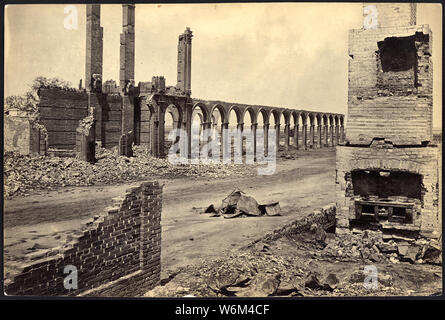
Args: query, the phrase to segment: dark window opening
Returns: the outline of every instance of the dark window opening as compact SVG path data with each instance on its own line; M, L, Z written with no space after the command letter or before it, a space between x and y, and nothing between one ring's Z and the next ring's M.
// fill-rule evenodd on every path
M385 72L391 71L395 72L402 71L406 71L413 68L415 65L417 57L415 43L413 37L390 37L382 41L378 42L378 48L379 48L382 71Z

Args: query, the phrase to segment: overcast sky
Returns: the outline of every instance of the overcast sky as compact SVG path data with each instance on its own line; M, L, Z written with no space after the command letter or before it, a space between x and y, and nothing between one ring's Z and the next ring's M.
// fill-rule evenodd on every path
M192 96L197 98L321 111L347 113L348 30L362 27L362 3L341 4L327 3L282 3L264 4L167 4L160 5L136 4L136 52L135 81L151 81L152 75L164 75L168 85L176 85L178 35L187 27L191 28L194 34L192 46ZM78 30L67 30L64 26L64 5L8 5L5 12L5 96L24 93L35 76L59 77L70 82L75 88L85 72L85 5L76 5L78 13ZM417 24L429 24L433 32L434 98L434 127L441 127L442 11L440 4L419 4L417 10ZM122 5L101 5L101 24L104 29L104 53L103 80L112 79L119 81L119 35L122 30Z

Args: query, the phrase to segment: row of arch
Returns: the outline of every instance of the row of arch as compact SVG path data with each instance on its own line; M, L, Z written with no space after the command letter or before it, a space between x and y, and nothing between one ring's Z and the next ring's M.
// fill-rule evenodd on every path
M148 104L151 112L158 115L155 119L157 133L152 132L152 144L156 146L152 153L156 156L165 156L159 146L163 144L171 130L181 128L185 130L190 138L193 126L199 125L201 132L205 129L214 129L213 139L221 139L222 146L223 132L231 127L235 127L242 130L248 125L253 132L264 129L264 145L267 153L269 127L272 125L276 133L276 145L289 149L291 145L297 149L332 147L344 141L344 114L318 112L261 106L255 106L231 104L222 102L198 101L191 99L184 104L177 101L165 101L156 104L152 101ZM189 146L189 155L191 150Z

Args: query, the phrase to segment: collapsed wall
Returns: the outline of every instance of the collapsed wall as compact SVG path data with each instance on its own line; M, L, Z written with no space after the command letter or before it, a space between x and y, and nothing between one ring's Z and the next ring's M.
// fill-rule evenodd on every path
M11 110L8 115L5 115L4 120L4 152L17 152L22 155L28 155L33 154L46 155L47 150L48 136L46 128L38 120L31 117L27 114L16 110Z
M58 296L62 295L103 296L116 296L120 297L141 295L160 283L161 260L161 234L162 186L157 181L143 183L138 187L129 189L117 207L107 208L103 215L96 217L86 225L84 229L72 236L73 239L62 246L46 252L37 252L32 254L44 256L39 260L22 266L22 270L11 279L5 279L5 294L10 295L25 295ZM67 280L71 274L66 271L76 272L76 287L67 287Z

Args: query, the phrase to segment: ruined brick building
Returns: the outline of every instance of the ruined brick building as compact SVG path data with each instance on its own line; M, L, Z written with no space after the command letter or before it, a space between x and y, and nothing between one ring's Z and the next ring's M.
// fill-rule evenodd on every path
M318 148L337 145L344 138L344 116L340 114L309 111L266 106L238 104L218 101L205 101L191 97L192 31L188 28L179 36L178 43L177 70L177 86L166 86L166 79L161 76L152 77L152 81L135 83L135 4L122 4L122 32L120 36L120 74L118 84L113 80L102 81L103 59L103 29L100 23L100 5L88 4L86 12L86 40L85 89L81 82L79 90L68 90L49 88L41 88L39 92L40 101L39 105L40 121L47 131L47 146L53 150L72 150L89 149L94 153L94 147L91 142L96 141L106 148L120 145L121 154L128 155L132 143L149 147L153 156L160 157L165 156L164 143L166 131L165 126L165 115L170 114L173 119L174 129L181 128L187 132L188 141L182 137L185 148L190 156L191 150L191 130L193 117L197 112L201 119L201 128L218 128L218 141L222 143L229 125L229 116L232 110L236 113L236 125L239 129L244 130L244 116L249 114L252 132L256 132L258 125L264 130L264 144L266 151L268 144L269 120L273 115L277 142L281 141L286 148L291 144L298 148ZM94 130L90 126L78 131L79 121L91 114L94 116ZM80 132L94 132L94 137L79 137ZM260 113L264 123L258 123Z
M337 229L340 234L352 226L363 226L383 229L384 232L422 235L429 237L438 237L441 233L441 213L439 200L440 176L439 166L440 158L439 148L434 143L432 137L433 93L432 46L432 33L427 25L416 25L416 5L408 3L398 4L379 3L374 5L377 23L374 27L351 30L349 34L349 75L347 131L344 144L337 147L336 173Z

